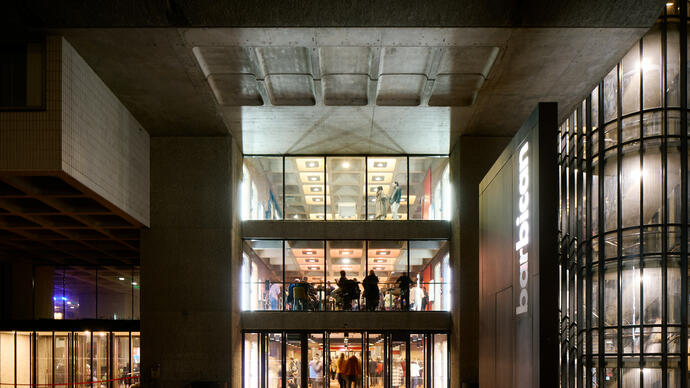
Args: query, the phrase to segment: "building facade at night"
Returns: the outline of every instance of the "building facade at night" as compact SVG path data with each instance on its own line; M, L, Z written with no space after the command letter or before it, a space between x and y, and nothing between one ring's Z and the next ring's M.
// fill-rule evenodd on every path
M30 2L8 6L4 23L12 31L0 46L0 386L328 388L567 387L688 387L688 184L688 3L680 1L569 2L415 3L289 4L272 0L262 4L181 1L76 5Z

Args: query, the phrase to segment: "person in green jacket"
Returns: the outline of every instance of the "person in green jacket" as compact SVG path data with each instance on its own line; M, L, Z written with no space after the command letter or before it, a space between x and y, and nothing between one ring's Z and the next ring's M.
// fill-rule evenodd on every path
M396 182L395 180L393 188L392 193L389 200L392 213L393 220L398 220L398 210L400 206L401 198L401 189L397 180Z

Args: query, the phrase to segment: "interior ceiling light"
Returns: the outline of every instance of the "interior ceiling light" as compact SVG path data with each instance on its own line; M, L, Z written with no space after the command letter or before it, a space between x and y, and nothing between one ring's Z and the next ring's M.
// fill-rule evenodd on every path
M350 250L341 250L341 254L344 255L350 255L354 252Z
M308 180L311 181L319 181L320 179L320 177L315 175L310 175L312 176L308 176Z
M316 259L306 259L305 261L309 263L315 263L319 261Z
M120 277L118 278L120 281L124 281L126 279L124 277Z
M350 260L346 258L344 259L343 260L342 258L341 263L346 264L350 263Z
M302 252L306 255L312 255L316 254L316 252L312 250L305 250Z
M383 168L387 166L387 162L379 161L374 163L374 167L381 168Z
M375 254L380 255L388 255L392 252L388 250L380 250L375 252L377 253Z
M378 266L380 267L374 267L375 270L383 270L386 268L382 267Z
M319 267L317 266L311 266L307 268L310 270L319 270Z
M316 161L310 161L305 163L308 168L315 168L319 166L318 162Z
M292 217L295 219L298 219L299 217L300 216L296 214Z
M312 199L314 203L315 202L322 202L323 199L320 197L316 197Z
M384 177L382 176L373 176L372 180L375 181L383 181L384 179Z
M350 167L350 163L347 161L346 161L342 163L342 168L347 169L351 168Z
M374 263L383 263L387 260L383 259L374 259L374 261L373 259Z
M313 186L315 187L311 187L310 190L312 192L321 192L321 187L319 186Z

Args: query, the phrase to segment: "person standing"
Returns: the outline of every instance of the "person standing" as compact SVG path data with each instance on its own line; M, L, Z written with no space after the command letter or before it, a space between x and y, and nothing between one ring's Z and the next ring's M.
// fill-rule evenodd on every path
M315 353L312 360L309 363L308 367L309 377L311 384L311 388L323 388L323 364L318 353Z
M378 286L379 280L376 275L374 270L371 270L369 274L363 281L364 291L364 295L366 302L366 309L369 311L374 311L377 309L379 302L379 297L380 292Z
M346 365L346 361L344 357L344 353L340 353L340 355L336 362L337 373L336 376L338 382L340 386L340 388L345 388L346 386L346 382L343 373L345 370Z
M392 193L389 200L392 213L393 220L398 220L398 210L400 206L401 198L401 189L397 180L396 182L395 180L393 188Z
M376 212L375 219L378 220L385 220L387 213L387 208L388 202L383 190L383 186L378 186L376 194L376 203L375 208Z
M396 280L396 284L398 284L400 289L400 307L402 311L408 311L410 306L410 285L414 284L409 276L409 272L406 272Z
M280 310L279 304L282 292L280 283L275 283L271 284L268 294L269 298L270 310Z

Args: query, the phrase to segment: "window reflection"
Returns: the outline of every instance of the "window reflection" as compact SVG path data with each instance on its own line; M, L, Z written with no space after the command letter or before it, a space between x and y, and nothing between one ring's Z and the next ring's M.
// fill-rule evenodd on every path
M450 215L451 197L449 175L449 166L447 157L410 157L409 161L410 165L409 169L410 191L410 219L429 220L450 220Z
M243 165L243 174L241 187L242 199L242 220L279 220L283 218L283 178L282 174L283 170L283 161L281 157L245 157Z

